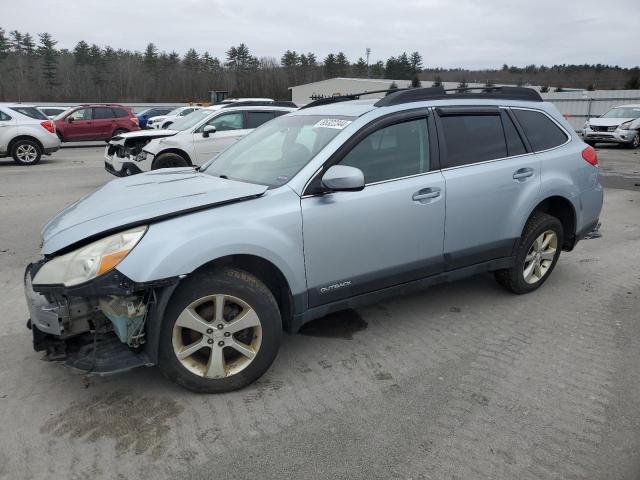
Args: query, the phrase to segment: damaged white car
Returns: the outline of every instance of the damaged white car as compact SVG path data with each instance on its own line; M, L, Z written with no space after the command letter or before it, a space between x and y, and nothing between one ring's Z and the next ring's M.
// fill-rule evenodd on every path
M148 130L125 133L112 138L107 145L105 152L105 169L110 173L117 176L126 176L162 168L185 167L204 163L259 126L274 118L295 110L295 104L288 102L266 102L246 101L213 106L196 111L177 121L167 130Z

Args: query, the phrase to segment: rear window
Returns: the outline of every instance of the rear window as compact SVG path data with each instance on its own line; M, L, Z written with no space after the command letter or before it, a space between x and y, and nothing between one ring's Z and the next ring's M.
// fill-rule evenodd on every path
M112 108L113 114L114 117L117 118L129 117L129 113L124 109L120 108Z
M507 148L500 115L456 115L440 117L446 149L446 156L443 167L453 167L471 164L489 160L507 157Z
M565 143L568 139L567 135L548 117L544 114L540 112L530 110L512 109L526 136L534 151L541 151L556 147Z
M10 109L33 119L42 120L49 120L41 111L34 107L10 107Z

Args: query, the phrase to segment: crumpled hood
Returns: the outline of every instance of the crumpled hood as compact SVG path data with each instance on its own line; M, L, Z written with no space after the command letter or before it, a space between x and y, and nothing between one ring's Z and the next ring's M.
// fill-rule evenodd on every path
M179 130L162 129L164 130L140 130L131 132L127 132L116 136L111 138L109 142L111 144L123 144L129 140L152 139L171 136L176 134Z
M182 168L162 169L111 181L96 191L67 207L50 220L42 229L42 254L47 255L90 237L97 237L132 226L160 220L185 212L214 207L214 206L256 197L265 193L267 186L234 181L203 174L190 167Z
M602 118L598 117L596 118L590 118L588 121L590 125L597 126L608 126L606 127L614 126L616 127L623 123L627 122L631 120L636 120L632 118Z

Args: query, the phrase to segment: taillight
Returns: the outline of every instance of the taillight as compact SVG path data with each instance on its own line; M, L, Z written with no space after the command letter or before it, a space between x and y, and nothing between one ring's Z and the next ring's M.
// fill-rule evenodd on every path
M51 133L55 133L55 126L53 122L51 121L43 121L40 123L42 127L49 131Z
M598 166L598 162L596 150L591 146L587 146L582 152L582 158L586 161L592 165L597 167Z

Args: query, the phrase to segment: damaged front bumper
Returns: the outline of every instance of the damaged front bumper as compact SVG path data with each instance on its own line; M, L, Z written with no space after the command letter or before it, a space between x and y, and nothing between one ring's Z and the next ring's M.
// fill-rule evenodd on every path
M28 265L25 272L24 281L25 294L30 317L27 323L33 334L33 346L36 351L45 351L47 360L66 360L68 365L81 370L91 370L95 373L108 374L130 369L138 366L155 364L157 358L157 340L159 336L159 327L168 298L177 285L178 278L165 279L147 283L135 283L115 269L82 285L67 287L60 285L33 285L32 281L43 262ZM149 346L149 335L152 340Z

